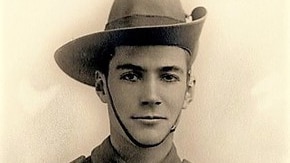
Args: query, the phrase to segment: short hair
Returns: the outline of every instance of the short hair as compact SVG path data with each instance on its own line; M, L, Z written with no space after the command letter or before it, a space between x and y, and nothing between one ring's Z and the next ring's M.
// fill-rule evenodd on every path
M109 66L110 62L115 54L115 48L105 48L101 50L101 54L97 60L96 58L96 70L101 71L99 72L103 73L107 78L109 70Z

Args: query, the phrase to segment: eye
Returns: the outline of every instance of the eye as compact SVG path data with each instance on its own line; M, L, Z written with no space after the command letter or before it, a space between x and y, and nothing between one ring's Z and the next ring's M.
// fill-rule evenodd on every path
M167 74L162 74L161 76L161 80L165 81L166 82L175 82L180 81L180 79L177 75L171 74L165 73Z
M122 74L121 73L120 79L123 80L133 82L138 82L136 81L141 80L142 76L140 73L134 72L127 72Z

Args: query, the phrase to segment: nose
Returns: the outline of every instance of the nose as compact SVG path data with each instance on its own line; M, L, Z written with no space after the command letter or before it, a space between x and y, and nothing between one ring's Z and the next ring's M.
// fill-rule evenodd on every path
M141 105L143 106L147 106L154 107L162 104L158 91L158 87L157 82L159 82L155 80L154 77L149 77L149 79L145 80L143 84L144 84L141 100Z

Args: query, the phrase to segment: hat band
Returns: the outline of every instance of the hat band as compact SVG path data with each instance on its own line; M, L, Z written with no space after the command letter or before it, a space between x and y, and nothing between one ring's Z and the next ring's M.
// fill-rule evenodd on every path
M106 26L105 30L117 29L122 28L136 27L145 26L166 25L173 24L184 23L185 21L185 20L183 21L168 17L154 16L135 15L134 16L130 16L115 20L106 24Z

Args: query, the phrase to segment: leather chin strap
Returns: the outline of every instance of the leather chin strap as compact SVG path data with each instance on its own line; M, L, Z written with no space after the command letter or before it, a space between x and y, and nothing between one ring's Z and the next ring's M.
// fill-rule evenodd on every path
M131 141L132 142L136 145L143 148L148 148L155 147L159 145L165 141L168 136L176 130L179 118L181 114L181 109L175 121L174 125L172 125L172 126L168 132L165 136L160 142L152 144L144 144L135 139L133 136L126 127L122 121L117 111L112 98L109 88L108 84L108 80L106 80L106 85L108 92L110 102L115 116L123 130L128 137Z

